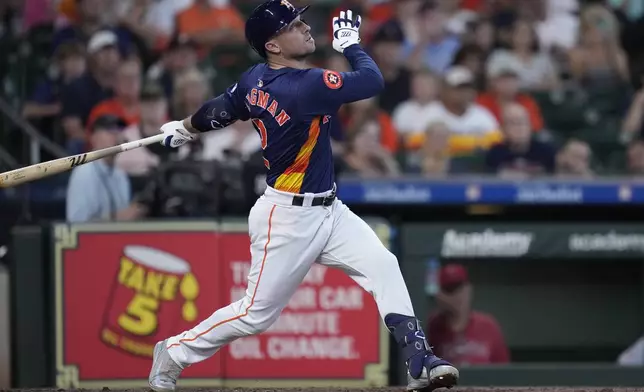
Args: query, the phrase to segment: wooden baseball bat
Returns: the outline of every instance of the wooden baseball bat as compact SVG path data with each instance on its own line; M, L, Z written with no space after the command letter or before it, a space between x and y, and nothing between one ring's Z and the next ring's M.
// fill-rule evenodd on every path
M83 164L91 162L126 151L161 142L164 134L160 134L134 141L121 144L116 146L67 157L61 158L40 163L6 172L0 174L0 188L9 188L46 177L61 173L72 169Z

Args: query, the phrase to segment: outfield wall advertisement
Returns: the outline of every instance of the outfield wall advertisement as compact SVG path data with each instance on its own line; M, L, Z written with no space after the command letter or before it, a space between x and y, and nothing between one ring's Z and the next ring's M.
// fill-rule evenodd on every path
M154 345L159 341L193 327L217 309L241 298L246 292L246 279L250 265L249 238L244 224L182 223L150 223L62 225L54 227L56 328L56 383L59 388L146 387ZM275 324L263 334L239 339L207 360L186 368L178 386L208 387L227 386L383 386L387 384L389 334L383 326L373 299L341 271L315 264ZM377 224L376 231L382 236L389 231Z

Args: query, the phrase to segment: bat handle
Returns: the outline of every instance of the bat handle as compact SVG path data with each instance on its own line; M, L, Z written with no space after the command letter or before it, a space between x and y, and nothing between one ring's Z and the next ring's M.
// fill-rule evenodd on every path
M149 145L157 143L161 143L164 137L164 136L161 132L160 134L151 136L146 138L125 143L119 145L121 152L123 152Z

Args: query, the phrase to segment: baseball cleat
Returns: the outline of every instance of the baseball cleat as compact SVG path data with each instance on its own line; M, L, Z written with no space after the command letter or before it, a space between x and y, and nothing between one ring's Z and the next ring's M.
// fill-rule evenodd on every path
M167 347L167 340L165 340L156 344L153 353L153 362L149 378L149 385L152 390L158 392L168 392L175 391L176 387L176 382L183 369L170 357Z
M415 379L408 373L408 382L407 391L429 392L439 388L452 388L458 383L459 371L453 366L448 364L446 361L438 359L438 357L434 357L436 362L441 362L430 369L428 378L427 373L426 367L419 378Z

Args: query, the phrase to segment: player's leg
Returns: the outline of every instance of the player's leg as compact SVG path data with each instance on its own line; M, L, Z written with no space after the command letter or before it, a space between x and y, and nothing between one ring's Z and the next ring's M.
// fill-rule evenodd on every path
M204 360L215 354L220 348L238 338L263 332L274 323L305 276L326 242L327 236L320 235L327 213L321 208L306 208L276 205L260 199L251 211L249 218L249 231L251 239L251 266L248 278L248 287L244 298L216 311L208 318L192 329L159 343L155 349L155 356L150 377L150 386L157 391L174 391L176 380L182 369L190 365Z
M434 355L425 337L420 323L415 316L410 297L396 257L385 247L370 226L346 207L339 199L333 205L333 230L318 262L325 265L342 269L367 291L373 295L382 318L402 349L408 369L408 390L434 389L440 387L451 387L458 382L458 370L446 361Z

